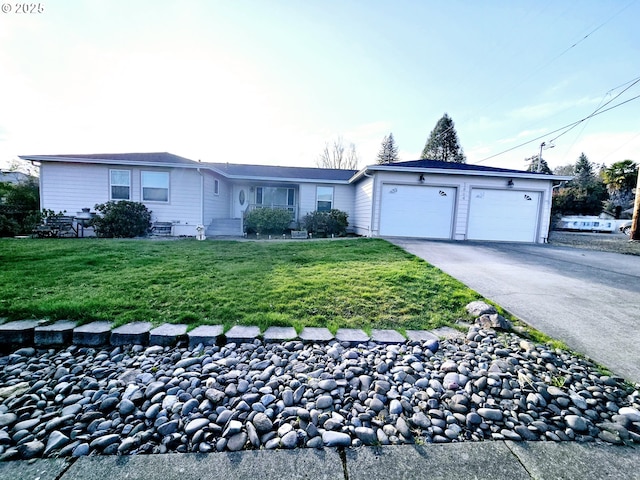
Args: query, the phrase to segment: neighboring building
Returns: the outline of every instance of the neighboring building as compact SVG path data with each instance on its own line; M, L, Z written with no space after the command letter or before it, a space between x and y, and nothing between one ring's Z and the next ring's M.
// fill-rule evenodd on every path
M25 182L35 178L22 172L6 171L0 170L0 183L7 183L16 184Z
M571 178L515 170L424 160L368 166L358 171L242 164L197 162L167 153L130 153L126 154L53 155L20 156L21 159L40 162L40 189L41 207L57 211L75 212L111 200L129 200L142 202L152 211L154 221L172 223L172 235L195 235L198 223L207 226L207 235L242 235L244 214L256 208L284 208L292 213L292 227L308 212L335 208L348 212L351 231L359 235L529 242L545 242L548 234L553 183Z

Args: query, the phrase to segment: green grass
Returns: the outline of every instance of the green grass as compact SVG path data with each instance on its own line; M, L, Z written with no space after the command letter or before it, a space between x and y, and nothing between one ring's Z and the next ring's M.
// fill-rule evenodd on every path
M150 321L157 325L164 322L195 324L252 324L265 328L269 326L326 326L335 331L338 327L414 329L442 326L467 317L463 307L479 295L434 267L383 240L367 239L298 242L156 241L84 239L49 240L1 239L0 244L0 317L15 318L71 319L80 321L109 320L118 325L133 321Z

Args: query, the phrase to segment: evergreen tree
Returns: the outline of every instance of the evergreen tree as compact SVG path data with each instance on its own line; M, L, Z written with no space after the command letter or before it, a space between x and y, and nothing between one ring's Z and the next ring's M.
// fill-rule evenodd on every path
M603 202L607 200L609 195L602 179L594 173L594 166L588 159L584 153L582 153L573 167L573 171L574 179L566 184L565 187L554 191L553 197L552 212L564 215L599 215L603 209ZM565 169L568 167L560 167Z
M446 112L431 132L423 150L421 157L423 159L437 160L458 163L466 163L466 158L460 145L454 123Z
M590 181L595 177L593 165L592 164L584 153L582 152L575 165L574 171L576 176L576 182L580 184L584 184Z
M537 155L524 159L528 164L526 171L533 172L537 172L538 155ZM553 173L545 159L541 157L540 162L540 173L551 174Z
M392 132L387 136L385 136L382 142L380 150L377 157L377 164L387 164L397 162L399 161L398 153L398 149L396 144Z

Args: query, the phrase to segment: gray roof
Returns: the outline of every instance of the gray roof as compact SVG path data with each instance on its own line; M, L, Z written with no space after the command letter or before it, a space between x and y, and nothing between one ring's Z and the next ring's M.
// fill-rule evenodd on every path
M207 168L215 171L228 178L245 179L305 180L346 183L358 170L347 170L300 167L286 167L280 166L198 162L166 152L153 152L154 153L78 154L40 155L25 155L19 157L27 160L88 163L105 163L129 165L151 165L172 166L186 168Z
M226 176L240 178L266 178L289 179L304 179L330 181L347 182L358 170L331 169L300 167L291 167L260 165L235 164L227 163L203 163L203 166L209 166Z
M300 181L335 183L347 183L355 181L366 175L366 171L412 171L416 172L433 170L438 171L444 170L454 174L489 175L503 176L510 175L532 178L542 178L550 180L568 180L572 178L525 171L470 164L428 160L417 160L378 165L370 165L359 171L353 170L314 168L211 162L198 162L166 152L152 152L152 153L78 154L44 155L27 155L19 157L25 160L130 165L148 165L170 167L209 169L227 178L245 180Z
M412 161L398 162L387 164L384 166L411 168L438 169L442 169L479 172L494 173L507 173L520 174L525 173L530 174L532 173L545 176L549 174L502 168L481 165L449 162L434 160L421 159Z
M371 165L360 171L351 181L356 181L362 178L366 171L386 171L424 173L435 173L461 175L507 177L535 179L553 181L567 181L572 179L572 176L562 176L521 170L509 169L480 165L421 159L417 160L378 165Z
M68 154L46 155L24 155L19 157L23 159L39 161L77 161L90 160L86 163L103 163L110 162L115 163L138 164L156 164L182 166L197 166L198 162L166 152L151 152L149 153L113 153L91 154Z

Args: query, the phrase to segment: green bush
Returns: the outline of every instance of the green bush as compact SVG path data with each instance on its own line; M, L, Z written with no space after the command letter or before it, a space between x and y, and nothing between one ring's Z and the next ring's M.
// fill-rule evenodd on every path
M304 218L303 221L304 228L309 232L318 235L323 235L329 236L331 235L342 236L346 234L346 229L348 225L348 215L347 213L337 209L333 209L327 212L320 212L316 211L308 213Z
M41 220L41 216L39 210L39 189L38 182L34 180L29 180L18 184L0 183L0 218L0 236L10 236L22 234L30 234L35 227Z
M0 214L0 237L8 237L13 236L18 234L20 230L20 226L16 220L4 214Z
M149 231L151 227L151 213L143 203L121 200L123 201L110 201L106 203L95 205L95 209L100 213L90 222L95 229L97 236L109 238L131 238L146 235Z
M246 217L244 222L246 233L273 234L278 235L283 233L288 230L292 220L291 211L284 209L279 209L259 208L251 211Z

